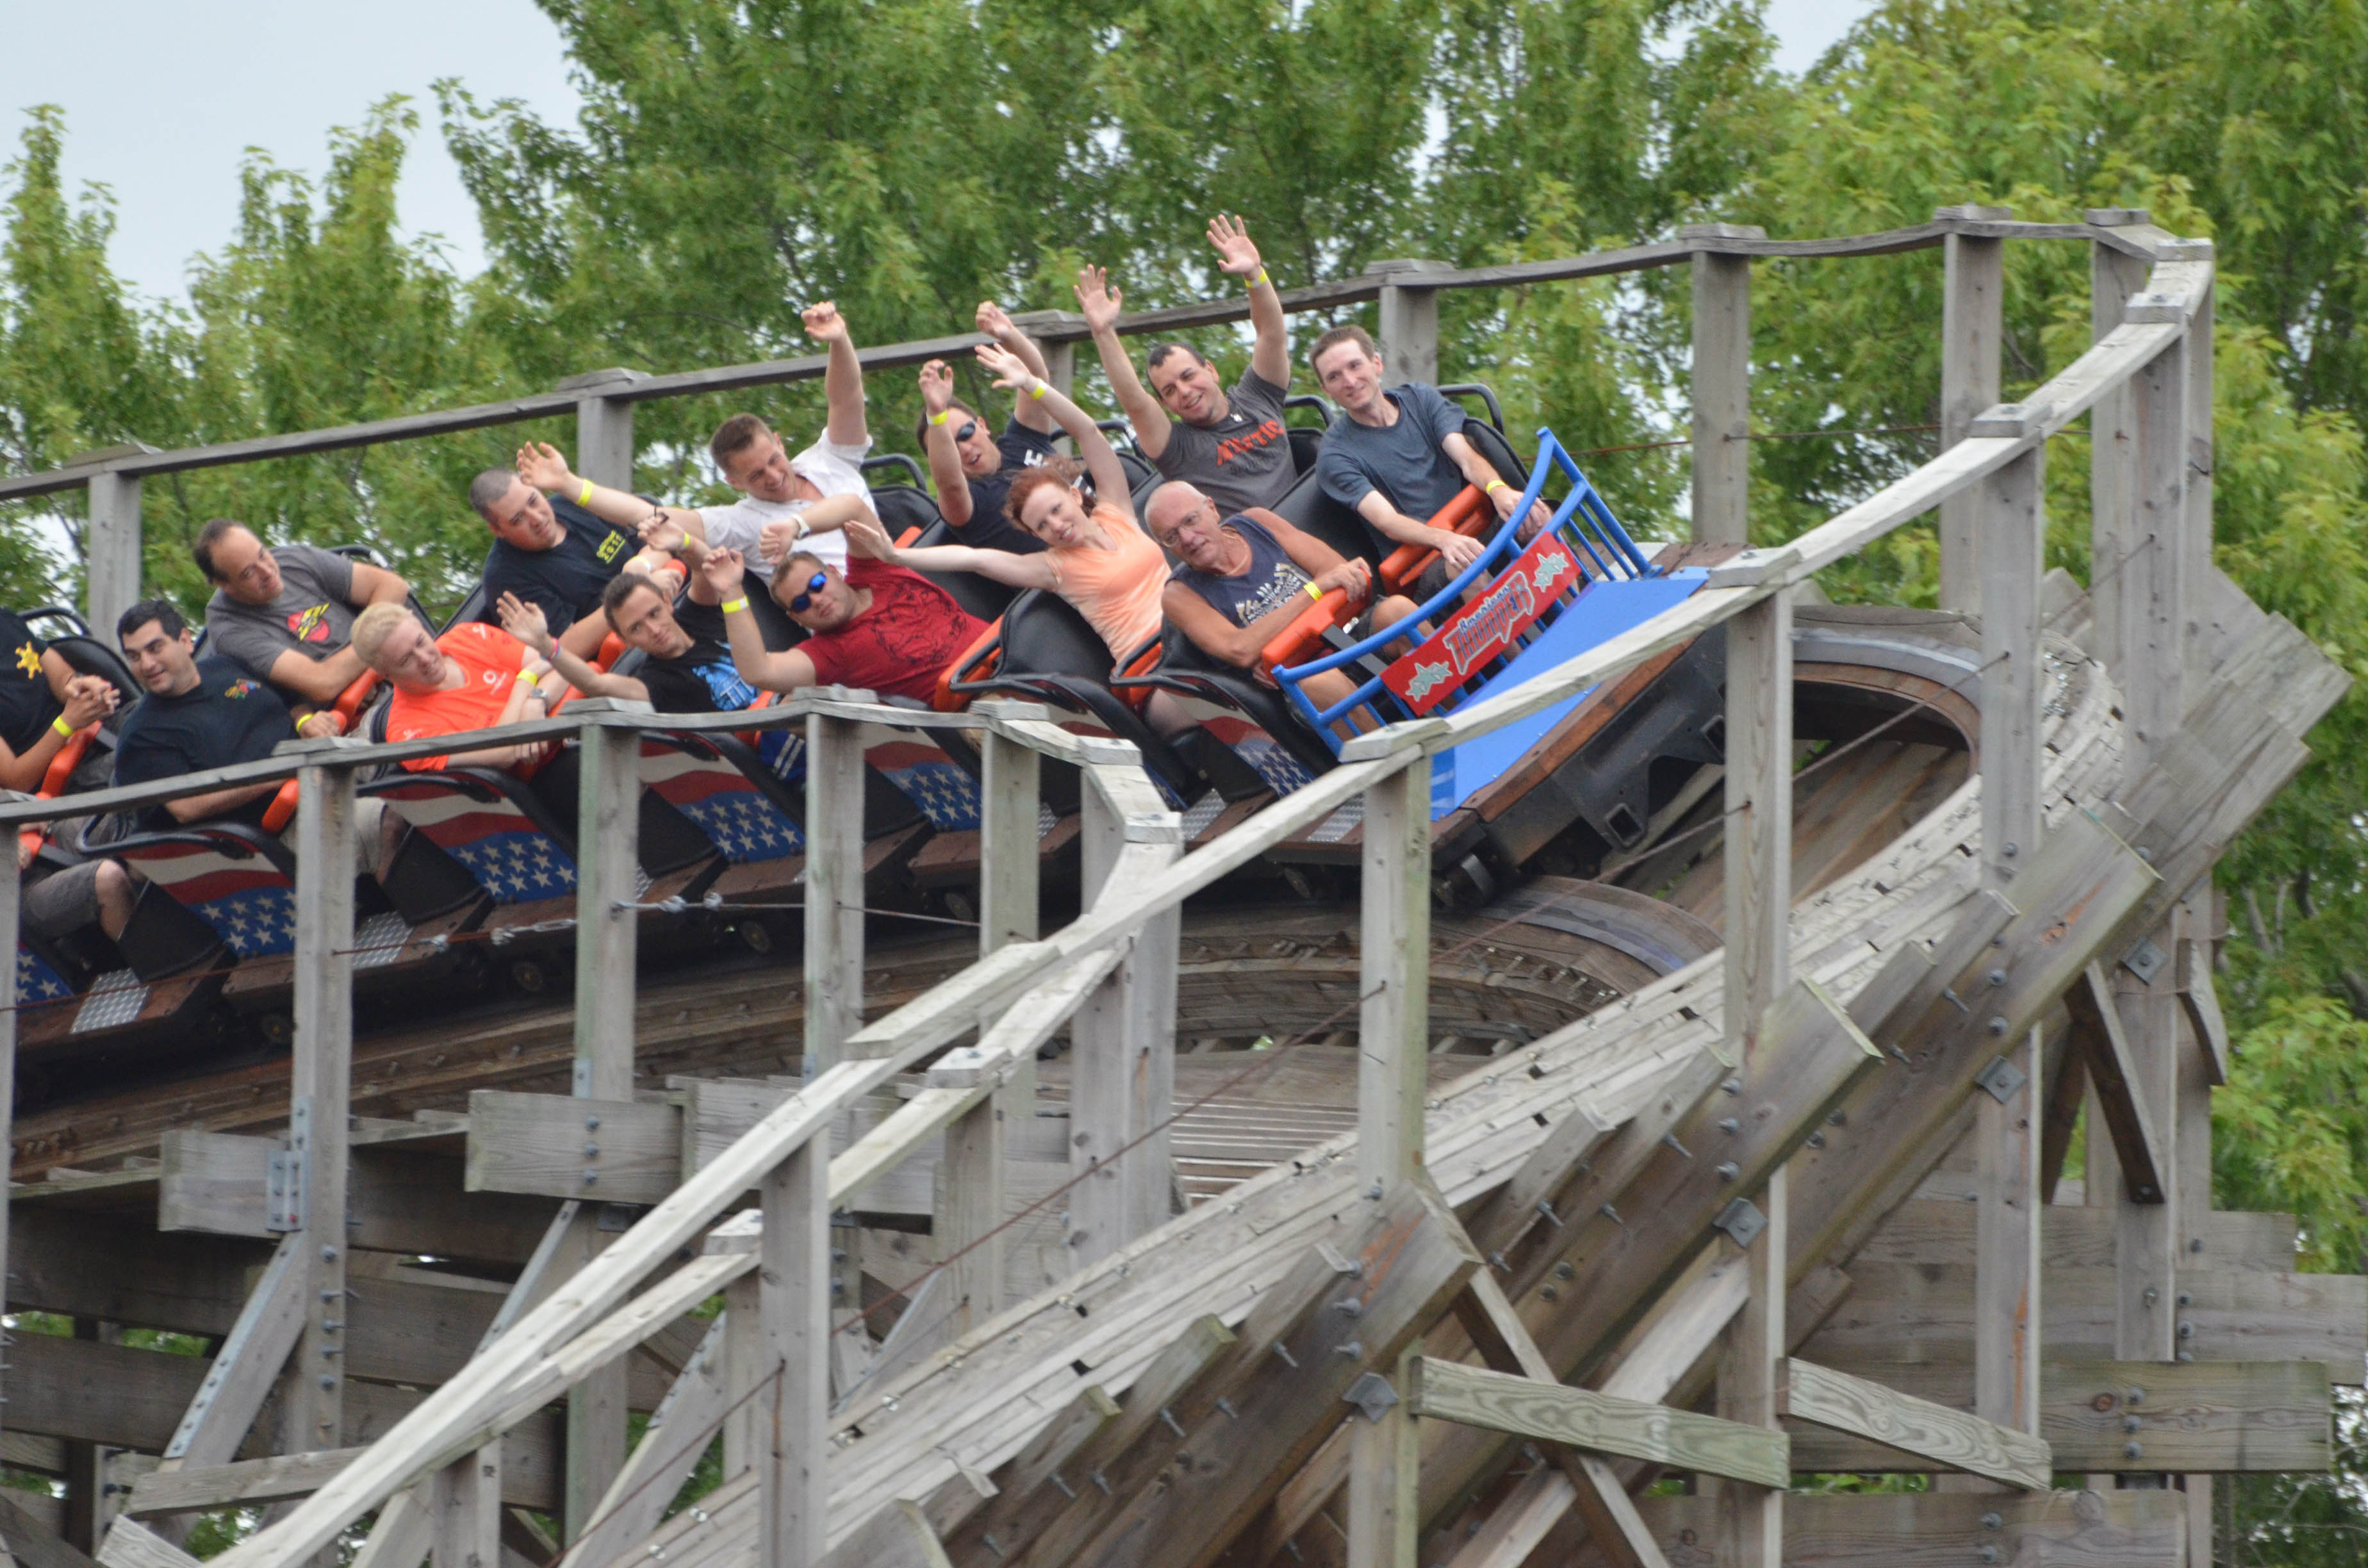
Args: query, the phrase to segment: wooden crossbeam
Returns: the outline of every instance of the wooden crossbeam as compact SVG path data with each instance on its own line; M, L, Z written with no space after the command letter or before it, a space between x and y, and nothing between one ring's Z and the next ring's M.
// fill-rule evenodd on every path
M2247 1473L2324 1471L2331 1462L2331 1400L2326 1365L2317 1362L2124 1362L2052 1361L2042 1368L2041 1422L2055 1466L2063 1472L2132 1473ZM1832 1430L1801 1429L1793 1432L1794 1464L1804 1471L1915 1472L1958 1467Z
M2073 1041L2087 1068L2089 1081L2096 1091L2130 1198L2138 1203L2159 1204L2164 1200L2165 1161L2159 1138L2144 1098L2135 1091L2139 1074L2134 1051L2123 1028L2109 983L2100 965L2092 960L2066 992L2065 999L2073 1017Z
M315 1491L346 1466L361 1450L349 1448L149 1472L137 1478L123 1511L140 1517L279 1501Z
M61 1538L7 1494L8 1489L0 1489L0 1550L14 1560L15 1568L93 1568L94 1560Z
M1782 1433L1648 1403L1422 1357L1417 1359L1408 1402L1417 1415L1508 1434L1773 1487L1790 1484L1789 1439Z
M118 1516L97 1554L97 1561L107 1568L198 1568L198 1561L131 1517Z
M2045 1491L2052 1485L2053 1463L2048 1443L1957 1410L1897 1392L1877 1383L1794 1358L1786 1361L1786 1384L1780 1392L1780 1414L1884 1444L1942 1465L2029 1491Z
M1785 1562L1804 1568L1948 1568L1987 1562L2060 1565L2064 1568L2185 1568L2184 1494L2170 1490L2027 1494L1792 1494L1785 1502ZM1673 1551L1691 1550L1695 1562L1713 1562L1716 1500L1702 1496L1650 1496L1638 1499L1639 1511L1658 1540Z

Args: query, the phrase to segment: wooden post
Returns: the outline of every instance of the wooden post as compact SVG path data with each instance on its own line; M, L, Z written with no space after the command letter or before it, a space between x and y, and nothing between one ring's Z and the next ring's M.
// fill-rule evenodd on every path
M1983 866L1987 884L2005 891L2036 851L2041 833L2043 685L2038 601L2044 547L2044 441L2033 445L1985 481L1971 498L1982 626L1981 759ZM2040 1096L2044 1081L2039 1028L2001 1046L1975 1095L1978 1165L1975 1259L1975 1413L1998 1426L2038 1436L2041 1344ZM1968 423L1968 435L2021 438L2037 436L2044 411L2009 404L1987 410Z
M2124 677L2120 660L2122 606L2130 587L2125 562L2136 542L2135 517L2136 506L2135 392L2125 384L2104 392L2090 410L2092 549L2090 585L2094 647L2101 650L2117 683ZM2100 241L2091 243L2092 339L2101 340L2124 321L2130 297L2145 287L2148 263ZM2090 209L2085 216L2090 224L2148 235L2156 233L2145 210Z
M1429 985L1431 829L1429 758L1420 756L1365 792L1362 837L1359 1042L1359 1183L1367 1199L1378 1200L1422 1168L1429 1029ZM1391 1381L1400 1401L1372 1420L1361 1414L1349 1416L1352 1432L1348 1514L1349 1568L1413 1568L1418 1528L1419 1434L1406 1402L1410 1387L1402 1367Z
M586 393L576 404L577 431L575 472L604 486L629 492L633 489L634 467L633 403L622 398L598 394L650 379L646 374L620 368L608 368L564 379L554 390Z
M2213 1190L2211 1127L2213 1080L2210 1054L2192 1028L2192 1011L2181 1007L2178 1028L2172 1185L2179 1235L2187 1239L2176 1255L2178 1264L2192 1264L2209 1226ZM2214 1478L2208 1473L2184 1476L2188 1520L2188 1562L2191 1568L2213 1568ZM2176 918L2182 943L2192 943L2205 955L2211 953L2213 890L2208 877L2181 905ZM2208 955L2197 973L2180 975L2183 985L2209 987L2213 984Z
M858 724L814 711L807 719L806 798L804 1074L807 1082L843 1058L845 1041L862 1026L864 933L863 828L865 785ZM817 692L841 698L856 695L833 687Z
M1145 919L1117 970L1091 993L1072 1019L1071 1144L1073 1170L1089 1176L1070 1191L1071 1246L1080 1267L1099 1260L1167 1218L1172 1170L1166 1122L1171 1111L1177 949L1181 920L1172 912ZM1106 760L1087 763L1082 801L1082 886L1087 898L1098 897L1128 844L1162 843L1172 859L1181 849L1180 824L1150 785L1133 746L1111 744Z
M1429 972L1430 910L1430 762L1426 756L1366 790L1364 801L1360 973L1359 1184L1371 1194L1407 1177L1421 1166L1429 1040Z
M1011 943L1036 939L1040 930L1040 870L1041 758L1036 750L991 731L982 732L983 782L980 838L981 864L978 911L982 959ZM1032 1055L1015 1075L1008 1092L1012 1114L1034 1115L1036 1074ZM1034 705L1027 705L1028 717L1051 716ZM1008 705L981 703L978 707L1002 709Z
M1393 258L1372 262L1366 271L1383 278L1378 311L1379 342L1391 381L1437 383L1439 377L1437 290L1401 281L1449 270L1444 263L1422 259Z
M2184 342L2168 347L2132 379L2135 506L2120 571L2120 607L2111 669L2123 692L2123 712L2137 743L2133 767L2141 767L2180 728L2184 716L2187 613L2186 561L2187 358Z
M573 1093L581 1099L629 1102L633 1096L635 979L638 915L629 907L637 898L640 735L633 728L595 721L580 730ZM564 1532L570 1544L580 1538L624 1464L627 1452L627 1360L620 1357L596 1369L568 1392ZM435 1494L437 1530L447 1530L446 1492L462 1500L483 1492L475 1478L465 1475ZM596 1226L578 1226L580 1268L609 1238ZM581 704L589 715L613 709L628 713L645 705L597 700ZM586 1167L583 1199L601 1201L595 1171ZM586 1141L597 1142L599 1131L586 1121ZM456 1540L475 1539L464 1530Z
M2215 460L2214 394L2214 348L2215 281L2192 319L2187 337L2186 507L2181 574L2189 627L2199 627L2214 569L2214 471ZM2180 640L2186 650L2190 682L2199 684L2204 676L2200 663L2207 653L2204 638L2192 631ZM2192 259L2209 259L2214 256L2211 241L2179 241L2178 251ZM2208 1490L2209 1477L2201 1478Z
M434 1472L430 1484L432 1568L502 1568L500 1540L501 1501L500 1444L496 1440Z
M340 1447L343 1439L344 1323L350 1315L346 1289L346 1228L352 1025L351 981L357 858L354 830L354 778L350 767L313 764L301 770L297 823L290 1155L303 1187L304 1318L287 1402L282 1449L292 1453ZM359 742L309 742L311 747L334 751Z
M1727 623L1724 1036L1728 1060L1742 1062L1757 1049L1761 1019L1791 983L1789 946L1793 753L1792 605L1781 592L1744 610ZM1757 1200L1766 1228L1744 1248L1748 1297L1722 1340L1716 1395L1720 1415L1763 1427L1778 1425L1778 1383L1789 1347L1785 1324L1789 1230L1787 1172L1779 1165ZM1726 1562L1742 1568L1781 1568L1783 1491L1725 1480L1716 1485Z
M95 634L112 646L116 621L140 597L142 576L142 480L136 476L107 472L93 475L88 484L87 518L84 545L85 562L85 614ZM107 449L105 456L125 455L154 449L135 446Z
M16 957L19 942L21 874L14 854L0 857L6 867L0 867L0 952L6 960L0 962L0 1149L13 1149L13 1106L18 1022L18 967ZM0 1193L0 1280L6 1280L8 1265L8 1196ZM5 1361L0 1361L0 1397L10 1392ZM0 1426L5 1426L7 1408L5 1397L0 1398Z
M1940 447L1943 451L1964 438L1975 418L1998 401L2000 391L2004 240L1952 232L1944 241L1944 284ZM1961 494L1943 501L1939 513L1941 608L1974 611L1981 608L1982 571L1979 551L1983 537L1975 497ZM2010 208L1964 205L1937 209L1936 221L2008 221L2013 216Z
M769 1423L759 1419L770 1411L770 1400L758 1388L772 1373L767 1358L761 1301L762 1281L757 1273L748 1273L726 1286L724 1354L727 1413L723 1425L723 1480L730 1481L757 1464L761 1435L769 1429Z
M1013 324L1036 340L1047 364L1048 382L1064 395L1071 395L1073 388L1076 344L1085 334L1084 317L1076 312L1057 309L1012 313Z
M764 1358L773 1387L756 1401L770 1418L760 1425L756 1460L759 1472L760 1518L757 1560L770 1568L811 1568L824 1554L826 1493L825 1470L830 1401L828 1296L829 1269L828 1140L820 1134L786 1158L765 1180L761 1189L764 1222L759 1245L759 1305Z
M580 732L573 1093L578 1097L630 1101L634 1086L634 1015L638 920L633 909L637 885L641 736L635 728L595 721ZM570 709L649 713L646 703L591 699ZM594 1200L604 1196L589 1184L582 1196Z
M1691 453L1692 536L1697 543L1748 543L1749 449L1749 258L1704 249L1692 256ZM1755 226L1707 223L1681 226L1679 240L1765 239L1764 230Z

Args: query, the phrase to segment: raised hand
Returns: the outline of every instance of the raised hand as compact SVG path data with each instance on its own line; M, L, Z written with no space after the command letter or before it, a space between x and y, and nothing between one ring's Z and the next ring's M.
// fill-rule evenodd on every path
M739 551L724 549L710 551L701 564L702 576L710 587L718 595L719 602L727 602L739 596L745 574L745 561Z
M892 561L895 553L894 545L877 518L868 512L849 518L843 526L850 554L869 559L885 562Z
M848 341L849 330L834 301L825 301L805 308L800 313L805 333L816 341L827 344Z
M997 389L1024 389L1035 375L1023 359L999 344L980 344L975 350L979 362L994 378L993 383Z
M985 301L977 305L974 320L976 330L999 342L1005 342L1019 335L1019 330L1009 314L996 301Z
M1081 269L1076 290L1080 308L1091 332L1099 333L1114 325L1121 311L1122 296L1120 290L1109 286L1107 269L1089 265Z
M1245 278L1255 278L1262 267L1259 251L1248 235L1240 218L1221 213L1210 222L1207 232L1208 240L1220 252L1222 271Z
M643 544L650 550L670 552L681 550L687 539L686 529L671 519L666 511L659 509L653 512L638 525L638 532Z
M553 642L549 632L545 614L540 607L521 601L513 592L505 592L496 603L496 612L504 630L526 646L547 658Z
M942 359L932 359L920 368L919 385L926 413L931 416L945 413L951 404L954 390L951 368Z
M1532 504L1517 532L1517 541L1525 544L1533 540L1551 521L1552 514L1542 500ZM1499 491L1499 494L1508 493Z
M516 466L521 480L529 486L551 494L572 493L580 487L580 481L573 474L567 462L555 447L546 442L529 442L518 449Z
M807 535L801 519L792 517L765 522L760 528L758 553L768 563L777 567L786 559L794 545Z

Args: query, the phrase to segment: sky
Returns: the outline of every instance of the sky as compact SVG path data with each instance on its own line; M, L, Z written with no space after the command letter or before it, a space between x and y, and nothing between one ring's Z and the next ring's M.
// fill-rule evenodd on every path
M473 210L436 133L432 83L455 76L480 97L519 97L547 120L570 123L579 102L555 26L528 0L406 0L399 6L333 0L120 0L97 11L45 0L0 0L0 150L12 156L27 107L55 102L66 111L64 173L69 190L97 181L113 188L119 222L109 256L120 276L147 296L181 298L189 257L226 243L235 218L238 171L248 147L268 149L276 164L318 176L326 166L328 129L358 123L370 106L394 93L411 95L424 120L398 195L400 221L410 235L438 234L462 275L480 269L483 252ZM1870 0L1769 0L1768 21L1781 41L1778 65L1802 71L1870 6Z

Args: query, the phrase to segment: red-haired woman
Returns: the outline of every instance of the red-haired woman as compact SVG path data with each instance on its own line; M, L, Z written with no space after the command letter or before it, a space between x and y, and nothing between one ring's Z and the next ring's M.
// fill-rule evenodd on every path
M899 549L868 518L848 524L850 537L864 540L866 552L912 569L971 571L1014 587L1051 590L1071 604L1100 635L1115 660L1159 631L1169 562L1134 517L1123 469L1107 439L1089 416L1000 345L984 344L975 351L997 386L1039 403L1076 445L1098 497L1090 509L1064 467L1031 467L1013 481L1005 505L1009 519L1048 546L1042 553L1027 554L954 545ZM1191 721L1166 693L1155 693L1145 710L1146 719L1164 735L1190 727Z

